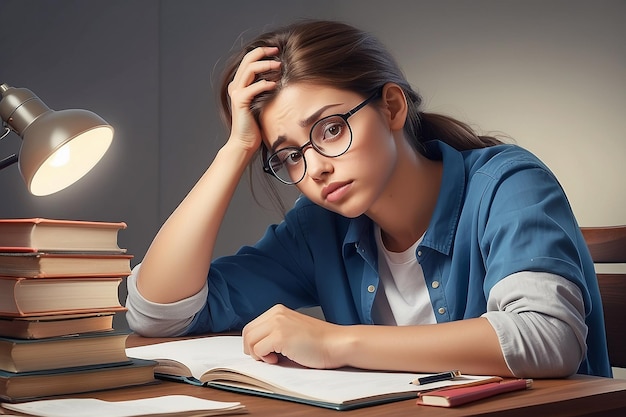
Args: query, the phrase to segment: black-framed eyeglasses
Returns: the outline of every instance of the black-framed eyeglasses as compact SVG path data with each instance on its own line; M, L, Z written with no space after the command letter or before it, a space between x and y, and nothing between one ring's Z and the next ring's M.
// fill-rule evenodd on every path
M299 183L304 177L307 169L306 160L304 156L304 149L310 146L321 155L332 158L340 156L347 152L352 142L352 131L347 119L364 107L374 99L380 95L381 89L377 91L351 110L343 114L335 114L327 116L319 120L312 126L309 136L310 140L302 146L291 146L280 149L267 158L263 164L263 170L267 173L272 175L285 184L292 185Z

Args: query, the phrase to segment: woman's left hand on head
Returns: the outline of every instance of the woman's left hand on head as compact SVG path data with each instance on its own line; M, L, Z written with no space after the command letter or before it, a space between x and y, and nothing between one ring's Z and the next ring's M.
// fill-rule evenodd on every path
M295 362L307 367L323 369L335 368L342 366L333 359L333 351L332 346L339 336L342 327L298 312L281 305L276 305L245 326L242 333L243 337L244 352L257 360L261 360L268 363L277 363L281 354Z

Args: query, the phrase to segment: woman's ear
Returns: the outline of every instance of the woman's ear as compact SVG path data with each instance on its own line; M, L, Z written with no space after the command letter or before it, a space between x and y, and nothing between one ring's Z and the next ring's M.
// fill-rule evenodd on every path
M408 106L404 92L400 86L394 83L387 83L383 88L381 96L382 96L381 103L389 122L391 130L400 130L404 128L408 110Z

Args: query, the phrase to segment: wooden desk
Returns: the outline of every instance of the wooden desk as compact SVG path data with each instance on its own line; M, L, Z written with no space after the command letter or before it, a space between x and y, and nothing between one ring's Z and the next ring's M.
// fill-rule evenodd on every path
M626 380L618 380L577 375L568 379L552 380L535 380L533 389L503 394L499 396L454 408L429 407L416 405L414 400L407 400L348 411L337 411L284 401L228 392L211 388L194 386L182 383L163 381L153 385L98 392L78 396L99 398L106 400L126 400L176 394L181 394L219 401L237 401L245 404L251 416L283 416L304 417L308 416L361 417L383 416L387 417L415 415L425 417L478 416L496 416L500 417L521 416L626 416ZM164 341L172 339L147 339L131 335L128 340L128 346L136 346Z

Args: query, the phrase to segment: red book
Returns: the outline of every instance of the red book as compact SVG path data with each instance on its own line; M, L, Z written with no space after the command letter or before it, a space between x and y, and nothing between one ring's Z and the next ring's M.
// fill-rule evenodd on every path
M532 379L520 379L508 382L497 382L479 385L454 388L445 388L423 393L418 397L417 404L446 407L452 407L497 395L502 393L519 390L527 389L532 387Z

